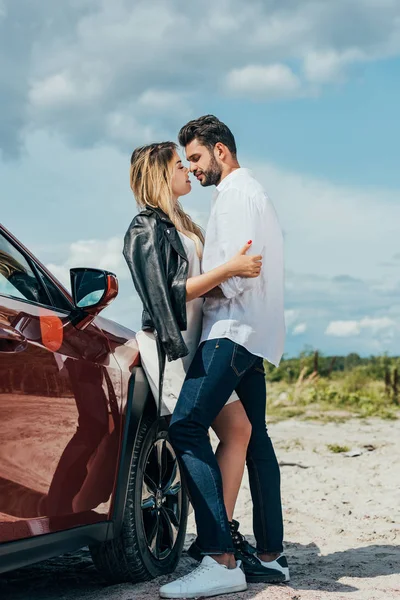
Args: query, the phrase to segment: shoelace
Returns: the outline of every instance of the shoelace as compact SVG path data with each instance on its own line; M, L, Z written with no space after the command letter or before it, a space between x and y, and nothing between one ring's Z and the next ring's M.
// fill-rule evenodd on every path
M235 546L240 546L244 543L246 543L246 538L238 531L231 531L232 539Z
M231 534L234 546L238 550L242 551L246 556L246 561L254 566L258 566L259 562L257 558L253 557L251 553L247 551L246 546L248 543L245 537L237 530L231 530Z
M185 581L186 582L197 578L199 576L197 575L202 575L206 572L210 570L212 568L211 565L205 565L201 564L195 569L186 575L181 578L181 581Z

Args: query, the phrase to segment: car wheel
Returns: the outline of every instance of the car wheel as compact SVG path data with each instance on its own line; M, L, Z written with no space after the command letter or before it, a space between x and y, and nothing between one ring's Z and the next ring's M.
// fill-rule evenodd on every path
M185 536L188 511L188 501L182 482L181 471L174 451L167 437L167 425L162 419L156 436L157 426L153 418L145 416L140 426L131 465L126 504L121 534L118 538L89 547L95 564L105 578L112 583L145 581L171 572L175 569L181 554Z

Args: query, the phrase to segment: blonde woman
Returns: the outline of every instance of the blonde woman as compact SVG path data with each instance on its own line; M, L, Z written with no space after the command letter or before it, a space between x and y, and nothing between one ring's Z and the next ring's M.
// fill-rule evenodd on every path
M142 330L136 334L143 365L155 398L162 397L162 414L167 415L173 412L189 367L198 346L201 334L203 296L208 295L217 296L222 293L218 285L234 276L250 278L259 277L261 270L261 256L247 256L246 253L251 246L251 240L229 261L206 273L201 273L201 261L204 239L202 231L185 212L178 199L191 191L188 170L182 163L174 143L165 142L137 148L131 156L130 184L141 212L134 218L125 236L124 245L124 256L130 269L135 287L143 303ZM251 433L251 427L241 402L234 391L212 425L220 441L216 454L223 480L224 500L233 537L238 536L237 523L232 520L234 508L244 469L247 448ZM159 354L164 377L160 377ZM169 358L163 370L163 356Z

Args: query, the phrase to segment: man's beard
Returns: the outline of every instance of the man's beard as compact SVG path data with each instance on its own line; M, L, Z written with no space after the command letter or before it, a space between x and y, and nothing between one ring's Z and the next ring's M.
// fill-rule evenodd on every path
M203 187L207 187L213 185L217 186L221 180L222 170L218 163L213 155L211 155L211 159L210 164L207 170L203 171L204 179L200 182Z

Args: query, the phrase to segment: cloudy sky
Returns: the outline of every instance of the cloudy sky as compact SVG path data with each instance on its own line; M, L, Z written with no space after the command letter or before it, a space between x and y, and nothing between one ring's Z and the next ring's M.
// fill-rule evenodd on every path
M212 112L227 123L237 137L240 165L250 167L265 186L278 211L286 239L286 287L287 355L295 354L307 345L327 353L400 353L400 116L400 0L204 0L200 4L177 0L35 0L0 0L0 148L1 222L22 240L65 284L70 266L99 266L115 271L120 279L120 296L104 314L136 329L140 322L139 304L121 254L122 237L136 210L128 179L130 153L136 145L175 138L179 127L191 118ZM193 194L183 200L189 213L202 224L206 225L212 190L199 188L195 181Z

